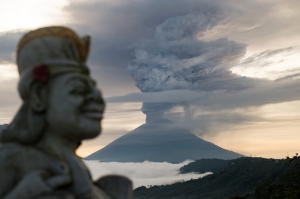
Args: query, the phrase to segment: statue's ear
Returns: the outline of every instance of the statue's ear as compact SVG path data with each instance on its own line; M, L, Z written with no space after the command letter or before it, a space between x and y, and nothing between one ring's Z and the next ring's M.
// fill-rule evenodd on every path
M38 112L43 112L46 110L47 104L47 87L43 84L39 82L35 82L31 85L30 92L30 97L29 101L30 107L31 107L33 111Z

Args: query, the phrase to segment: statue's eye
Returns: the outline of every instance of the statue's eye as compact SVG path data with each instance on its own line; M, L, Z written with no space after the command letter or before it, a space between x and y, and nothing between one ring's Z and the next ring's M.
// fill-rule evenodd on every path
M70 93L72 94L79 95L84 95L88 92L86 87L84 86L76 86L76 87L72 89Z

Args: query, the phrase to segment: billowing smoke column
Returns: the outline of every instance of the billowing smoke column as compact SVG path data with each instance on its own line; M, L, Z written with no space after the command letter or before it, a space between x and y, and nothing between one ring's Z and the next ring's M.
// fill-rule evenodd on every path
M143 113L146 114L146 122L149 123L159 123L165 112L172 108L175 104L171 103L143 103L142 110Z
M245 53L246 49L246 45L234 42L225 38L221 38L213 41L207 41L201 40L208 30L213 28L225 20L220 11L211 9L204 11L191 13L186 15L169 18L155 28L154 34L153 38L147 40L139 43L135 50L135 58L127 69L134 78L136 82L136 86L143 92L154 92L170 90L181 90L206 91L219 90L236 91L245 89L251 86L253 82L247 78L238 76L234 74L229 70L233 63L239 60ZM147 122L148 122L163 116L164 112L176 105L168 103L158 104L144 103L142 110L147 116Z

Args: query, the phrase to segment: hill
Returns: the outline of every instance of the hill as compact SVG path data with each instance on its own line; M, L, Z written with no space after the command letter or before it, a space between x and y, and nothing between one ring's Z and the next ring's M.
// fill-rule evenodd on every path
M189 164L182 167L179 170L181 174L192 173L190 172L200 173L211 172L215 173L223 169L227 165L229 161L228 160L224 160L213 158L215 159L205 159L197 160L194 162L189 163Z
M187 199L185 198L194 199L227 199L231 196L231 199L263 198L264 199L271 198L296 199L300 198L300 181L299 168L300 158L296 157L292 162L288 159L284 159L278 160L274 159L256 158L245 157L232 160L224 160L228 163L223 168L219 167L215 173L199 179L192 179L188 181L175 183L175 184L159 186L153 186L149 188L144 187L140 187L134 190L134 195L135 199ZM201 163L201 159L197 164L189 165L179 170L183 172L188 166L191 172L192 171L196 172L205 168L209 168L205 165L206 160ZM220 160L211 160L209 164L215 161L220 164ZM280 196L281 193L282 197L275 197L276 195ZM210 169L206 169L206 171L213 171ZM197 168L197 165L201 167L203 168Z
M159 121L145 123L134 130L116 140L102 149L85 158L88 160L98 160L108 162L142 162L146 161L159 162L165 162L163 161L174 163L182 162L188 159L192 160L207 158L232 159L243 156L242 155L222 148L212 143L203 140L186 130L178 126L166 119L161 118Z
M0 125L0 131L1 133L2 129L6 127L8 125L6 124L2 124L4 125ZM0 144L1 146L1 142Z
M4 125L0 125L0 131L5 127L8 125L6 124L2 124Z

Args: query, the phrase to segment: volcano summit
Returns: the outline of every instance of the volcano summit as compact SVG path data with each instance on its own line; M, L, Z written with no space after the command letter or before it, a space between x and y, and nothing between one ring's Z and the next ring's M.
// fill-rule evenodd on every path
M243 155L221 148L196 136L188 131L178 126L169 120L161 118L150 120L147 116L147 122L111 143L102 149L92 154L85 158L87 160L97 160L105 162L141 162L145 161L160 162L165 162L177 163L182 162L188 159L193 160L205 158L232 159L243 156Z

